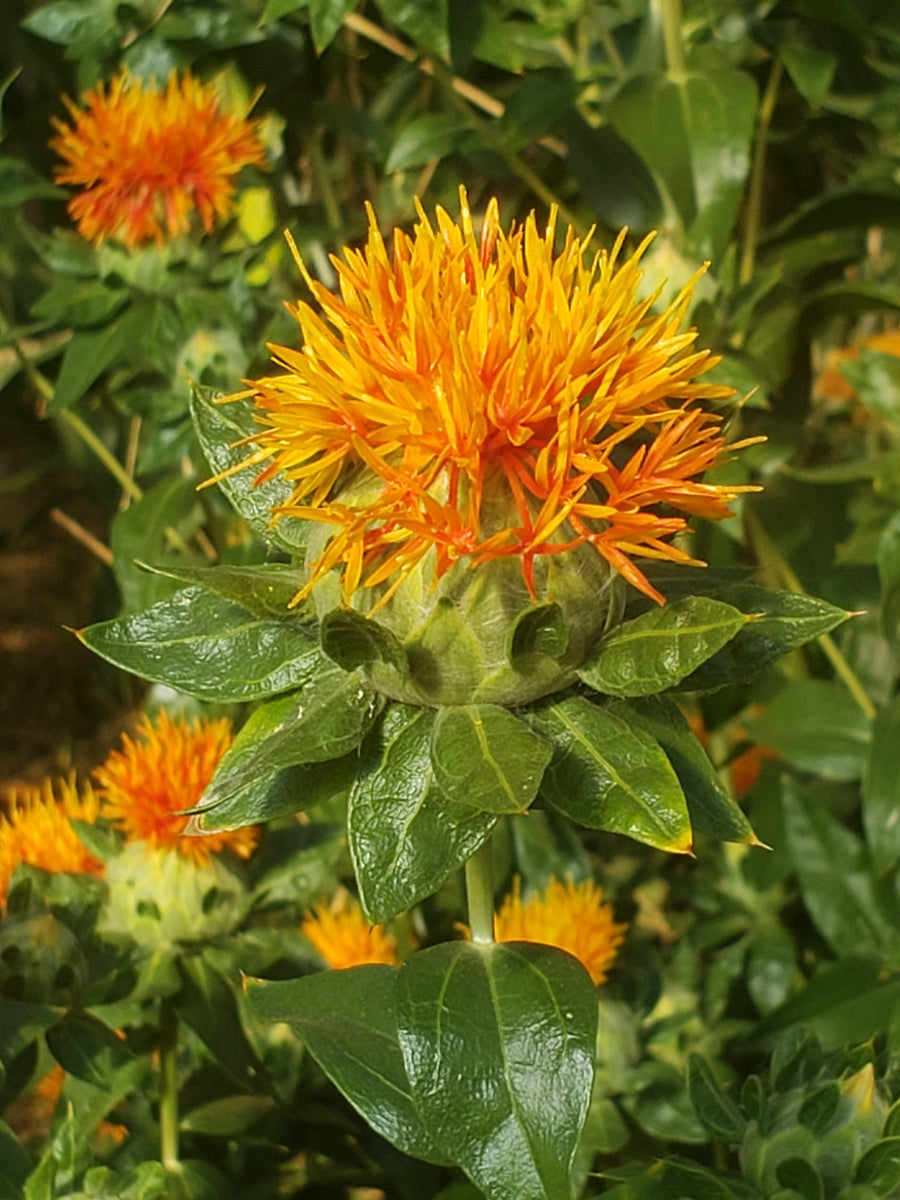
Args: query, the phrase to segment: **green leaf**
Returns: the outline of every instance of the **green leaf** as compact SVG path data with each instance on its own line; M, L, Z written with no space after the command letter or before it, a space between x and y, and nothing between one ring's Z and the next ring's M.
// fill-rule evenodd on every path
M791 680L766 706L762 713L746 720L747 730L755 740L772 748L794 767L817 774L825 779L851 781L860 779L868 755L872 736L871 722L841 683L812 679Z
M895 699L877 714L873 725L872 740L864 766L862 784L862 816L873 867L877 874L886 875L900 860L900 699Z
M221 828L220 819L229 827L250 823L262 800L256 785L282 769L340 758L358 746L380 711L379 698L358 679L325 660L318 671L298 690L264 703L253 711L220 762L213 777L193 811L201 814L200 828L206 832ZM297 794L297 811L304 807L302 794ZM289 787L297 778L291 775L284 783ZM217 809L222 805L226 810L220 815Z
M626 83L613 100L609 109L612 125L638 153L665 186L686 227L691 229L691 248L697 256L717 259L727 246L750 166L750 149L757 107L756 87L744 71L724 68L674 77L661 74L640 76Z
M867 1185L875 1190L878 1196L885 1197L896 1195L900 1186L900 1137L890 1137L878 1141L868 1149L857 1162L854 1179L858 1183Z
M242 1135L274 1108L274 1100L267 1096L237 1094L221 1097L198 1106L185 1113L180 1122L180 1128L188 1132L223 1137L233 1137Z
M457 114L427 114L414 118L402 128L391 149L384 170L389 173L420 167L432 161L441 159L460 147L472 135L466 125L461 123Z
M375 1131L405 1153L435 1164L449 1164L453 1160L440 1150L420 1117L409 1083L398 1038L395 1004L396 979L400 969L381 965L367 965L339 971L329 971L289 981L249 981L248 986L248 1007L259 1020L288 1023L297 1033L324 1072Z
M752 618L729 605L707 597L695 596L681 599L622 623L602 639L596 652L578 671L579 677L596 691L620 697L637 697L651 695L676 685L730 641Z
M466 1172L491 1200L521 1200L525 1197L572 1200L572 1165L591 1096L597 1023L596 993L581 963L556 948L526 943L497 944L445 943L414 955L398 974L396 1000L399 1039L414 1102L424 1124L442 1150Z
M569 643L569 631L560 607L555 602L535 606L522 613L516 621L512 629L509 642L509 659L514 664L516 659L533 654L545 654L558 659L566 653Z
M877 562L881 590L880 623L885 635L896 648L900 643L900 513L894 513L881 532L878 540L877 551Z
M78 402L104 371L120 359L129 359L133 353L134 347L145 333L148 322L148 304L134 303L114 317L109 323L98 329L76 330L66 347L52 398L48 405L48 411L53 412L68 408Z
M336 797L347 796L359 765L358 755L351 753L341 758L320 762L297 765L272 772L267 770L256 776L247 778L246 782L208 808L202 803L190 811L192 818L185 830L186 834L218 833L270 821L283 816L304 812Z
M82 280L62 275L52 281L49 287L31 307L32 314L39 319L85 327L95 326L109 321L129 300L129 291L120 285L114 286L104 280L93 278ZM8 197L1 192L4 187L3 170L3 160L0 160L0 192L3 196L2 205L9 203Z
M293 689L320 673L327 662L315 640L294 620L264 620L251 616L245 609L202 588L189 587L145 610L87 627L76 634L87 647L114 664L146 679L162 683L200 699L227 702L250 700Z
M794 39L786 40L778 47L778 53L799 92L809 104L815 107L822 103L830 91L837 63L836 56L827 51L811 46L805 45Z
M306 6L308 10L313 37L317 52L321 54L329 46L340 29L347 14L354 9L357 0L307 0ZM291 8L285 8L284 0L280 0L282 10L278 12L279 16L300 6L293 0ZM273 0L269 0L266 15L273 6ZM275 19L267 14L263 21Z
M686 802L679 781L666 755L655 740L639 729L632 729L622 717L582 697L572 696L533 711L528 718L533 727L553 744L554 755L542 778L541 795L553 806L580 824L623 834L650 845L673 852L689 852L691 844L691 830Z
M305 549L309 523L287 517L273 522L271 513L289 500L293 489L288 480L280 474L257 486L255 482L259 469L244 468L218 481L218 486L247 525L266 541L289 553L295 553ZM218 405L215 401L220 394L214 389L193 385L190 394L191 413L199 441L212 471L216 476L244 463L253 451L252 445L235 444L253 436L259 429L253 419L251 406L241 400Z
M379 661L389 664L404 677L408 674L409 666L404 648L392 632L374 620L361 615L350 609L335 609L325 615L320 621L320 638L323 652L345 670L349 671Z
M813 1031L826 1049L868 1040L885 1032L885 1015L896 1012L900 1003L900 974L888 970L880 958L864 958L854 955L829 964L819 970L806 984L804 988L762 1022L758 1032L767 1038L773 1033L786 1028Z
M167 566L188 563L193 559L186 543L203 522L203 513L192 480L181 477L169 477L152 486L141 498L115 514L112 523L110 541L116 579L121 593L124 611L135 612L171 596L179 587L165 572L150 576L138 564L139 559L150 556Z
M789 592L778 591L749 584L740 584L721 591L718 598L746 614L756 614L758 618L743 627L727 645L683 680L678 691L710 691L729 684L746 682L776 661L789 651L833 629L851 615L823 601Z
M896 897L888 886L879 883L874 877L866 849L861 840L832 816L823 806L786 781L783 794L785 831L806 907L819 930L838 954L869 954L900 964L900 916Z
M690 1099L701 1121L712 1134L730 1143L739 1144L742 1140L747 1123L737 1106L724 1092L715 1078L706 1060L697 1054L690 1054L688 1062L687 1083Z
M0 209L16 208L33 199L65 200L66 193L38 174L28 163L14 158L0 157ZM107 307L101 319L110 314L111 307ZM37 310L39 302L31 310L39 317ZM103 286L103 292L109 291Z
M834 1080L807 1095L797 1112L797 1120L814 1135L821 1136L827 1132L841 1104L842 1096L840 1085Z
M174 564L138 563L144 571L201 587L239 605L255 616L301 620L305 615L303 608L289 610L289 605L306 581L306 573L299 568L284 564L268 563L254 565L224 564L210 567Z
M568 166L579 186L582 200L597 217L611 228L616 229L625 226L644 231L656 227L662 218L662 203L657 186L645 162L619 133L609 125L591 127L578 112L573 111L560 125L560 133L568 147Z
M350 798L347 818L349 843L362 903L370 921L383 921L408 908L434 891L480 847L496 824L497 815L448 800L435 780L430 751L431 737L436 715L432 710L397 704L389 707L377 735L368 741Z
M823 1182L817 1167L807 1159L798 1156L782 1158L775 1170L776 1178L783 1188L790 1189L803 1200L824 1200L825 1195Z
M23 27L40 37L59 44L68 45L99 40L115 27L110 11L87 0L57 0L57 2L48 4L33 12L22 22Z
M124 1040L108 1025L86 1012L71 1009L46 1034L47 1044L56 1059L68 1073L108 1091L115 1090L117 1076L126 1073L132 1085L141 1076L147 1073L149 1064L134 1055Z
M506 709L495 705L481 704L442 707L438 710L431 738L431 760L437 784L449 800L497 814L519 812L528 808L538 792L542 775L552 756L552 748L548 742L534 733L525 723Z
M726 841L759 844L746 816L723 785L715 768L677 705L667 697L648 697L643 699L607 704L606 710L624 721L629 728L642 731L659 744L667 756L678 778L685 796L692 829Z
M449 61L450 51L448 24L448 0L379 0L379 8L387 19L410 38L445 62Z
M0 1200L22 1200L23 1186L33 1167L32 1160L12 1131L4 1122L0 1121Z
M186 1022L209 1050L215 1062L237 1082L248 1089L260 1075L263 1067L244 1031L233 986L220 972L202 957L182 955L177 963L183 985L177 1000L178 1016Z

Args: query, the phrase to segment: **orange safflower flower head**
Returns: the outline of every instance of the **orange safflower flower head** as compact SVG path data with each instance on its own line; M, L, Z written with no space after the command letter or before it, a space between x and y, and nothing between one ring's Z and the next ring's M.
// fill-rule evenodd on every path
M0 908L4 908L12 874L21 863L50 872L83 873L103 875L103 864L91 854L79 838L71 822L76 821L94 825L100 815L98 798L88 784L79 788L72 779L46 780L41 785L28 785L16 789L10 794L8 814L0 816Z
M570 878L565 884L553 878L542 894L533 896L524 902L521 898L521 881L517 876L512 892L505 899L495 918L495 939L499 942L524 941L555 946L579 958L596 986L604 983L627 931L627 925L615 923L611 905L603 902L603 892L589 880L576 885Z
M246 860L259 841L255 827L197 836L184 836L190 818L183 813L196 805L233 738L229 720L173 719L162 708L153 720L143 715L134 738L123 734L121 750L114 750L94 772L104 817L124 834L127 842L142 841L154 848L172 849L202 866L209 862L211 856L227 849Z
M345 893L339 892L330 905L318 904L304 918L300 928L302 934L312 944L330 968L340 969L367 964L399 965L396 939L386 932L383 924L369 925L358 904Z
M390 255L370 207L367 245L333 260L341 288L339 297L315 280L296 258L321 313L300 301L291 310L303 333L303 350L272 347L283 373L251 383L260 428L251 439L256 448L239 468L264 464L258 483L282 474L294 492L273 518L315 521L307 551L308 583L296 599L312 593L320 614L341 602L333 581L340 573L343 601L383 622L405 642L415 640L421 659L447 659L449 610L467 610L474 585L479 608L466 625L480 646L456 657L484 656L483 679L502 668L514 619L537 602L558 605L569 631L559 673L524 686L505 678L490 690L470 686L404 689L396 680L377 680L388 695L415 703L525 703L564 686L617 609L620 578L661 602L663 598L636 564L638 557L696 562L669 540L695 515L721 519L742 487L705 484L697 478L728 455L720 416L701 405L733 396L733 389L701 381L717 359L694 347L696 329L680 329L696 278L658 315L651 310L655 297L639 299L640 260L650 238L629 258L623 258L624 230L611 250L588 258L588 240L567 229L558 250L555 209L542 233L534 214L505 233L495 199L487 206L479 235L463 189L459 224L439 207L432 225L420 204L413 234L395 230ZM432 648L424 631L430 614L441 624Z
M265 155L256 124L234 113L221 112L215 89L187 72L179 76L173 70L163 90L123 72L105 86L101 83L85 95L82 109L64 96L72 124L53 119L57 134L49 145L65 162L55 172L56 181L83 189L69 201L69 212L83 237L97 244L114 236L130 248L153 240L158 244L189 231L191 213L196 212L206 233L234 210L235 175L247 164L265 166Z

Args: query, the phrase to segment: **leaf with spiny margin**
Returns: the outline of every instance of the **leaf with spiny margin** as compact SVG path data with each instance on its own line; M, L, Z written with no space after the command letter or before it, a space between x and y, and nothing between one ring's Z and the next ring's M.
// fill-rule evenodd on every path
M218 480L218 486L247 525L266 541L290 553L296 553L305 549L310 523L288 517L272 522L272 512L289 501L293 491L292 485L281 473L257 486L255 482L260 468L246 467ZM243 464L254 451L254 447L244 441L259 432L250 404L242 399L227 403L216 403L221 394L215 389L193 384L190 393L190 411L201 447L213 473L219 475Z
M239 605L257 617L268 617L301 622L311 620L302 607L288 608L293 599L307 581L306 571L288 564L266 563L253 565L225 564L207 567L182 566L177 564L151 564L138 561L137 565L147 572L199 586Z
M398 1039L395 1005L396 981L400 968L373 963L335 972L327 971L287 981L247 981L247 1005L256 1019L286 1023L295 1030L326 1075L375 1130L404 1153L435 1164L448 1165L454 1161L439 1149L422 1121L413 1098Z
M740 584L719 593L720 599L744 613L756 618L742 628L732 640L677 685L679 691L711 691L730 684L747 682L791 650L829 632L852 615L824 601L790 592L770 589L751 584Z
M603 638L593 655L577 672L580 678L596 691L619 697L637 697L655 694L676 685L729 642L753 618L730 605L708 597L691 596L651 611L619 625Z
M260 619L238 605L201 587L189 587L139 613L128 614L75 632L89 649L121 668L150 681L161 683L205 701L235 702L258 699L298 687L330 665L313 635L299 621Z
M665 753L653 738L608 709L581 696L570 696L532 711L527 718L534 729L551 742L555 754L545 771L540 794L550 805L584 826L624 834L638 841L671 852L689 853L691 845L691 829L686 800L677 776Z
M581 962L555 947L525 943L479 945L453 941L413 954L397 976L396 1007L399 1040L416 1110L441 1151L458 1164L490 1200L522 1200L523 1196L549 1200L573 1200L572 1166L591 1096L598 1013L596 992Z
M435 780L430 754L431 734L437 716L434 710L399 704L390 706L377 733L366 744L359 772L350 796L347 820L349 845L363 907L370 921L385 921L432 893L480 847L495 826L498 816L448 799Z
M408 674L409 666L403 646L392 632L374 620L349 609L334 609L322 618L320 624L320 638L323 652L345 670L349 671L379 661L390 664L404 677Z
M193 811L204 815L225 804L229 820L244 824L253 822L253 783L285 768L340 758L358 746L380 712L381 700L357 675L349 674L326 659L320 670L300 689L262 704L253 711L220 761L215 773ZM214 813L201 826L208 831L217 824L218 816ZM243 819L242 798L246 806L247 820Z
M538 793L542 775L552 756L552 747L510 711L496 704L445 706L438 710L431 738L431 761L436 782L449 800L497 814L520 812L528 808Z
M647 697L628 701L615 701L608 704L606 710L621 718L629 727L646 733L662 747L672 765L684 791L692 828L722 840L760 845L745 814L724 787L713 765L678 706L669 697Z

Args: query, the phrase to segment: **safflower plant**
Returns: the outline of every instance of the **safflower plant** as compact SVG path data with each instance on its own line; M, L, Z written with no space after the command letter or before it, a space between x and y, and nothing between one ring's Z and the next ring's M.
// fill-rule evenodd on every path
M685 541L691 519L725 519L746 487L701 478L748 444L725 436L732 391L707 377L716 360L685 324L697 275L666 306L640 291L643 243L628 257L625 232L601 252L550 217L505 229L494 200L476 220L461 189L459 221L440 208L386 245L371 210L366 244L333 260L340 292L334 295L297 259L312 299L292 306L303 345L271 348L280 370L227 397L196 386L192 413L213 479L272 553L260 565L157 567L183 585L168 600L79 632L85 644L119 666L208 701L254 705L190 815L193 833L225 833L339 799L346 803L347 838L364 915L374 925L407 911L464 869L470 938L417 949L400 965L379 961L290 980L248 982L248 1005L258 1018L291 1024L329 1077L376 1131L414 1158L460 1167L490 1200L571 1197L576 1154L591 1095L598 1012L594 980L577 956L542 942L495 940L491 836L505 817L544 807L584 828L616 833L673 854L691 854L694 832L755 846L756 836L688 726L677 697L745 681L789 650L837 626L847 613L819 600L757 586L745 574L704 568ZM606 966L625 932L607 914Z

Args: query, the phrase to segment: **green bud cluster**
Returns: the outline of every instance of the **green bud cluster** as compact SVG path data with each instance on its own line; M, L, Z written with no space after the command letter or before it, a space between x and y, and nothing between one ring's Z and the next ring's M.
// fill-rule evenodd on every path
M600 637L620 619L624 605L624 582L592 545L584 544L563 552L536 556L533 562L533 592L526 583L521 560L516 556L494 558L473 569L468 560L461 560L436 579L434 550L425 555L394 590L395 578L373 588L358 587L350 599L350 607L359 614L368 615L398 643L400 667L383 654L365 665L368 679L381 694L401 702L430 707L484 703L514 707L528 704L569 686ZM492 495L483 507L484 536L510 523L512 498ZM341 606L342 598L336 575L323 579L312 594L319 619ZM326 547L331 527L312 526L307 549L307 562L314 562ZM340 497L355 502L367 495L361 484ZM566 525L558 537L575 536Z
M742 1176L763 1200L888 1200L900 1194L900 1103L890 1108L886 1079L879 1077L870 1045L825 1056L815 1038L800 1032L789 1033L775 1048L766 1087L758 1076L744 1082L740 1109L724 1093L714 1094L717 1087L707 1069L694 1063L689 1089L699 1116L709 1127L712 1113L730 1113L729 1129L718 1128L736 1148Z

